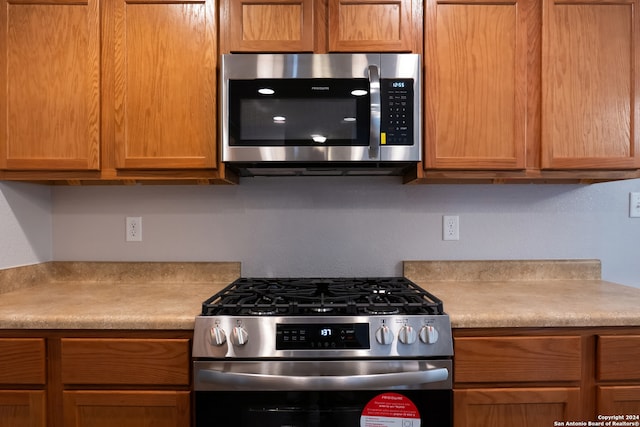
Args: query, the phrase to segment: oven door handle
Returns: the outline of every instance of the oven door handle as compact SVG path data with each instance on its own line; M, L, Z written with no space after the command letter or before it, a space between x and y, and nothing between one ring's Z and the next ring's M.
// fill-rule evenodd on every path
M370 65L368 69L370 92L370 129L369 152L369 159L378 160L380 156L381 132L381 90L379 68L375 65Z
M303 376L273 375L257 373L243 373L203 369L198 371L196 382L214 384L218 386L227 386L232 389L243 390L286 390L293 389L316 390L365 390L384 389L395 387L416 386L422 384L434 383L447 380L449 376L448 368L436 368L431 370L390 373L359 375L319 376Z

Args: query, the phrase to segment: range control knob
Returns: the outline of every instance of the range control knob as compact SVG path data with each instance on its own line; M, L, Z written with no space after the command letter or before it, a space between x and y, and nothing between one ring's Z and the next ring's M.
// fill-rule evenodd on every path
M242 326L237 326L233 328L231 336L231 341L234 346L241 346L245 345L248 341L249 337L247 330Z
M438 338L438 332L436 328L430 325L426 325L421 328L420 333L420 339L423 343L428 344L433 344L437 342Z
M216 326L210 329L210 340L212 345L218 346L222 346L227 340L226 334L225 333L223 329L218 326Z
M393 341L394 337L393 333L388 326L384 325L382 325L382 326L378 328L375 334L377 342L380 344L385 345L390 345Z
M401 343L409 345L415 343L417 339L417 334L416 330L412 326L408 325L405 325L400 328L400 330L398 334L398 338Z

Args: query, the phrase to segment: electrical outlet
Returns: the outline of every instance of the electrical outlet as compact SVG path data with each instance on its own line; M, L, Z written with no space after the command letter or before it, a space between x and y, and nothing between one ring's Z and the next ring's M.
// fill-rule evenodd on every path
M445 215L443 218L443 240L448 241L459 240L459 216Z
M126 242L142 242L142 217L126 217Z
M629 216L633 218L640 217L640 193L635 192L631 192L630 195Z

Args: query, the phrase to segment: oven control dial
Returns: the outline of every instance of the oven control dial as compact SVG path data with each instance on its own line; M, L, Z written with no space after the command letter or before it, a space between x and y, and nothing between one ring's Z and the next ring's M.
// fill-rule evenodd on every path
M393 333L389 327L385 325L381 325L377 330L375 334L376 338L376 340L379 344L386 345L390 345L393 341L394 337Z
M401 343L409 345L415 343L418 335L416 331L411 325L405 325L400 328L398 335L398 338Z
M438 332L436 328L430 325L426 325L421 328L419 336L421 341L426 344L433 344L437 342L438 338Z
M242 326L235 326L232 331L231 337L231 341L234 346L241 346L245 345L248 341L249 337L247 330Z
M225 333L223 329L218 326L217 326L210 328L210 341L212 345L218 346L222 346L227 340L226 334Z

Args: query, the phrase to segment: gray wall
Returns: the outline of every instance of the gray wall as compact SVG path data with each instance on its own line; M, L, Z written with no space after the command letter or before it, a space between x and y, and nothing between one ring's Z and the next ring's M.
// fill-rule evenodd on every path
M0 182L0 269L33 264L52 260L52 242L51 187L17 183L6 183Z
M51 190L53 258L57 260L241 261L244 276L318 276L393 275L401 273L401 261L409 259L539 259L594 258L602 259L604 279L640 287L640 219L628 217L629 191L640 192L640 180L589 185L400 185L397 178L322 178L263 178L245 179L240 186L157 186L55 187ZM143 243L125 243L124 234L125 216L143 216ZM461 240L442 241L442 214L459 214ZM0 246L0 257L6 265L7 249Z

